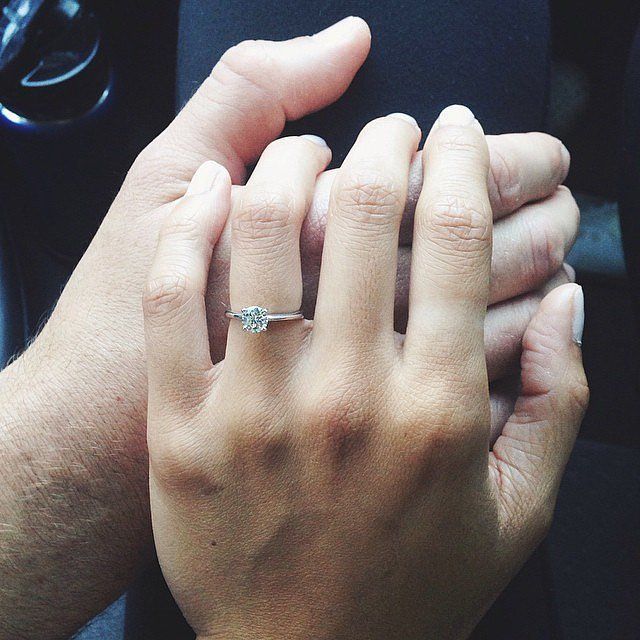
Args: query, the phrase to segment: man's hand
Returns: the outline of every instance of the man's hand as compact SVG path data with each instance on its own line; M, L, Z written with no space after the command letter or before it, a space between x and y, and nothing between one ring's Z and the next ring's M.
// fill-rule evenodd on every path
M140 154L95 238L68 283L49 322L27 352L2 373L0 385L1 428L0 467L7 471L0 486L0 634L1 640L65 638L116 598L131 582L152 553L145 428L146 414L146 378L141 306L142 289L162 223L203 160L214 159L226 166L236 183L244 179L245 168L281 131L287 119L296 119L330 104L344 92L369 52L370 34L364 21L350 18L319 34L280 43L245 42L228 51L198 92L162 135Z
M26 353L0 375L0 466L11 471L0 488L0 638L64 638L102 609L128 585L151 553L145 432L147 390L140 295L161 225L201 163L214 158L228 169L235 184L243 183L246 167L280 133L287 119L297 119L332 102L344 92L369 51L370 37L366 23L353 17L318 35L280 43L246 42L228 51L202 87L169 127L140 154L95 238L66 287L49 322ZM559 141L535 135L516 145L516 138L501 137L504 143L492 157L492 203L500 215L532 200L552 196L569 169ZM548 209L533 222L521 224L523 263L535 255L535 278L494 275L504 299L532 290L560 265L575 232L575 219L567 226L564 214L551 216ZM307 280L312 298L321 250L323 207L318 203L303 236ZM211 330L224 336L225 324L216 325L226 302L227 261L222 248L217 257L209 297ZM512 317L518 318L515 343L536 304L535 293L515 299L514 314L503 306L501 318L505 326L513 326ZM400 278L408 282L406 252ZM399 304L398 318L406 317L406 305ZM509 255L509 237L505 233L503 251ZM517 226L519 214L503 219Z

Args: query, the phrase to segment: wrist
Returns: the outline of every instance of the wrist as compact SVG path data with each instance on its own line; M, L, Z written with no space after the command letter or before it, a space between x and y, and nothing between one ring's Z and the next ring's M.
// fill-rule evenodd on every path
M151 542L147 492L147 460L144 426L145 402L129 401L122 386L132 383L124 369L121 382L116 378L117 367L105 367L99 356L79 353L83 346L74 342L66 352L50 335L41 335L25 353L0 374L0 468L11 470L0 484L0 522L6 524L0 552L0 631L8 621L21 632L15 637L58 637L68 631L69 636L120 594L133 579L150 555ZM144 390L135 391L143 398Z

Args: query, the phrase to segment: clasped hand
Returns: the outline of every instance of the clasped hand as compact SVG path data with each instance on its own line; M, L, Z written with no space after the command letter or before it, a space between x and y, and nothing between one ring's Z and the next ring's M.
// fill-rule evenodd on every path
M547 525L559 478L586 394L570 332L579 334L579 290L569 285L547 294L574 277L563 262L576 236L579 214L569 190L561 186L569 169L569 154L559 141L541 132L482 137L476 124L440 126L416 155L419 133L409 121L387 117L367 127L342 170L320 173L329 160L329 151L308 139L285 139L270 146L245 187L246 170L291 121L328 106L344 93L368 54L372 37L365 21L350 17L317 34L281 42L247 41L228 50L180 114L137 158L97 234L72 275L47 323L28 349L0 374L0 460L7 473L0 494L0 638L67 638L127 589L152 555L146 441L147 369L140 295L164 224L147 303L151 381L150 442L155 532L164 569L182 607L199 632L324 637L392 636L427 624L436 638L469 626L508 579ZM274 325L263 336L245 336L235 322L228 339L224 305L260 304L288 312L301 303L310 322ZM491 435L487 437L487 379L490 384Z
M186 194L165 222L147 285L144 303L149 387L148 424L151 502L156 548L167 582L190 623L202 639L464 638L548 529L559 481L589 395L581 362L582 289L574 284L563 285L547 295L524 335L520 398L492 448L488 373L484 345L484 322L491 289L492 211L488 190L489 154L483 130L468 108L456 106L446 109L430 131L422 158L423 185L415 210L406 335L393 331L399 229L407 198L410 167L422 135L416 123L402 113L377 119L365 126L332 184L314 320L273 323L263 334L251 335L235 320L229 328L224 361L213 364L205 298L213 249L229 217L231 250L230 301L234 310L258 304L276 313L299 309L304 298L299 237L318 177L330 160L330 148L311 137L287 137L268 145L242 193L232 204L230 175L213 161L197 171Z

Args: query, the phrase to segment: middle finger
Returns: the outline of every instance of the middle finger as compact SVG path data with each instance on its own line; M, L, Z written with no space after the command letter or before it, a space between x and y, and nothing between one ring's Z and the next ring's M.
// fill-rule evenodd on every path
M394 114L373 121L364 128L344 163L332 188L314 323L314 339L323 344L334 344L343 339L343 346L373 344L379 339L393 344L393 319L399 225L405 205L410 163L421 137L420 130L413 119L403 114Z

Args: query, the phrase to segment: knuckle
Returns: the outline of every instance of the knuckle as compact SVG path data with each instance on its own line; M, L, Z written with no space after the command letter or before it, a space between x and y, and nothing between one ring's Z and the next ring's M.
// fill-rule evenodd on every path
M219 493L224 489L216 473L215 457L205 454L206 447L201 447L202 443L187 430L181 433L173 432L170 436L166 435L149 440L149 467L155 481L159 483L162 487L173 492L194 494L194 492L202 496L211 496Z
M235 433L233 447L234 451L240 455L243 460L250 460L254 465L264 468L271 469L282 465L289 457L292 445L290 436L283 430L265 426L254 428L248 432Z
M145 315L148 319L165 317L174 313L190 301L195 295L194 288L187 275L177 273L154 277L147 281L143 295L143 306Z
M394 224L399 215L401 208L401 188L395 179L379 169L361 167L342 176L335 192L335 203L341 218L347 222L361 227Z
M226 50L221 59L227 65L234 67L238 66L251 65L260 62L269 57L268 52L268 48L265 41L253 39L246 39L232 46Z
M163 155L161 147L157 139L151 142L139 152L133 163L129 173L137 176L142 174L147 175L153 172L153 169L161 165L166 161L166 157L163 158Z
M404 392L400 410L396 410L396 429L404 435L413 451L420 452L420 458L427 462L453 456L459 458L462 452L474 449L475 436L486 432L486 418L478 408L479 402L469 407L462 407L459 402L459 394L452 392L445 384L439 388L435 382L429 385L430 393L424 394L424 383L420 394L412 394L407 398ZM427 396L428 400L418 399Z
M491 153L489 178L490 190L493 194L497 209L503 211L512 211L517 209L524 203L524 189L519 169L519 167L499 149L494 147Z
M552 219L542 217L529 222L527 233L529 240L528 244L531 254L531 258L522 265L530 269L530 283L536 283L542 279L559 270L564 262L565 254L565 242L562 232Z
M585 413L588 407L590 399L590 388L583 372L577 379L573 380L569 386L568 393L569 402L577 411L581 415Z
M228 410L224 422L231 427L228 431L225 447L245 463L262 468L273 468L283 463L288 459L293 442L286 417L282 416L278 421L264 416L271 416L268 410L273 400L266 397L263 401L254 396L254 402L252 407L241 406Z
M330 426L335 421L334 417L338 416L340 419L346 415L352 420L357 418L359 408L365 403L361 400L369 394L368 385L362 381L357 381L350 379L348 374L341 371L340 365L332 374L325 379L325 383L319 388L311 391L305 398L303 402L309 421L319 421Z
M292 191L282 188L276 189L266 186L250 194L246 194L240 206L232 217L232 237L235 243L251 245L259 241L261 251L266 243L273 248L280 244L283 238L291 233L299 217L298 213L301 208Z
M161 230L161 239L164 240L171 238L181 238L187 240L197 240L201 235L201 228L198 219L198 212L192 197L186 197L177 205L174 208L167 218Z
M203 86L206 94L209 84L215 93L219 88L218 83L225 85L231 83L241 83L245 89L272 97L267 84L262 84L259 78L277 78L278 65L273 57L269 41L247 39L233 46L226 51Z
M149 438L149 461L150 467L156 477L160 477L169 481L175 481L184 480L190 474L191 466L188 455L178 443L176 438L164 436L164 437Z
M427 234L438 244L456 251L474 253L484 251L490 246L492 233L491 217L487 204L474 197L464 197L457 195L443 195L427 205L427 226L418 229L420 233Z
M351 459L366 447L378 421L378 410L384 390L382 385L364 378L356 379L347 373L348 368L340 367L341 371L334 371L332 375L328 376L321 388L309 391L303 401L304 422L309 425L314 437L318 439L318 446L327 459L338 466Z
M139 152L128 172L123 188L127 190L127 195L133 200L138 199L141 192L147 196L160 196L167 187L175 182L175 176L172 172L172 163L167 161L167 147L162 137L158 137ZM179 193L177 186L174 192L168 194L178 197L185 192Z
M484 137L478 132L465 128L452 126L448 126L435 131L433 142L435 152L444 155L471 165L477 165L482 168L487 168L488 158L488 153Z
M434 419L429 421L422 420L402 421L398 428L398 433L402 434L402 441L406 451L410 454L411 461L416 467L426 469L442 468L445 463L450 470L458 467L458 463L463 456L463 452L467 452L471 449L462 431L458 429L448 420L438 421Z
M227 50L215 66L198 91L195 98L187 104L194 116L202 112L202 117L209 120L208 112L211 105L245 113L246 117L276 130L283 127L286 116L282 108L278 91L274 88L281 84L282 80L281 66L273 55L272 42L261 40L245 40ZM239 95L246 99L239 100Z
M346 390L342 393L336 393L322 400L310 410L311 415L322 416L319 424L316 429L316 434L323 440L321 445L328 458L339 464L351 458L366 445L371 431L371 419L370 412L363 407L361 402L349 401L355 397L354 392ZM318 409L322 413L315 413Z

